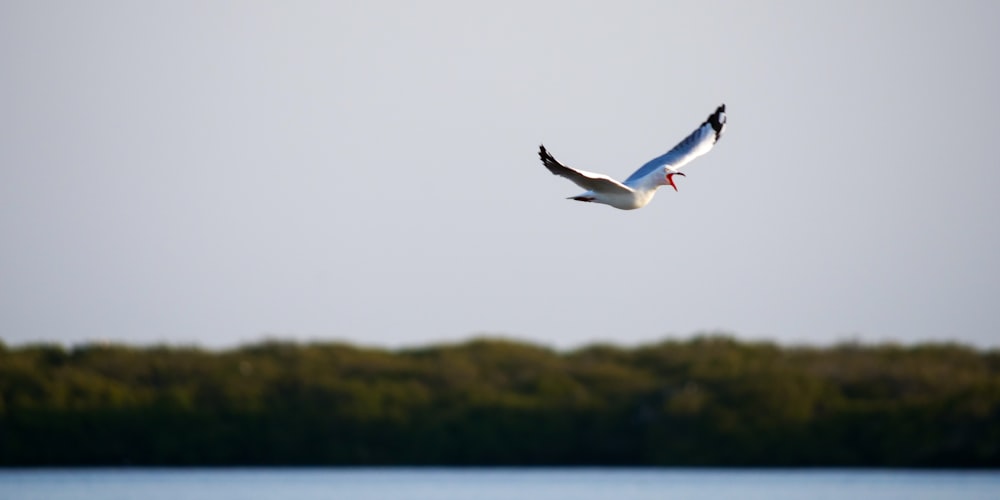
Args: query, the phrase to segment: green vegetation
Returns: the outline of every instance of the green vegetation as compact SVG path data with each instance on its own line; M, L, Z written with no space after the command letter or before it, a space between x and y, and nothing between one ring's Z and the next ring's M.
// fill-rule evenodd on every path
M7 347L0 343L0 465L275 465L320 464L343 465L638 465L1000 467L1000 354L951 345L893 346L842 345L829 348L794 348L713 337L625 349L601 344L566 353L522 343L490 339L401 351L366 349L340 344L298 344L269 342L221 352L184 348L138 348L91 345L68 349L52 346Z

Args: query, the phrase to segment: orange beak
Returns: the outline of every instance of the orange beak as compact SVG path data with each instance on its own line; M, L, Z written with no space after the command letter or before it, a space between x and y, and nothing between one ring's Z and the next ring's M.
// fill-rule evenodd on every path
M675 191L678 191L677 187L674 182L673 180L673 176L678 175L687 177L684 173L676 172L674 173L670 173L666 175L666 179L669 185L675 189Z

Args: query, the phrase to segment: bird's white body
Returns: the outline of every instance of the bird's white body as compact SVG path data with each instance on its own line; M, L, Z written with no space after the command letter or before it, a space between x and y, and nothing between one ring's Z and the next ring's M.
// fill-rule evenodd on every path
M593 188L579 195L567 198L583 201L606 204L619 209L626 210L641 208L651 201L659 187L664 184L658 183L651 175L627 184L619 182L604 175L585 171L578 170L577 172L587 179L576 183L582 187L594 186Z
M708 152L722 135L726 121L724 103L703 123L693 132L670 151L646 163L621 183L605 175L571 168L561 164L548 153L544 146L540 146L539 155L544 165L554 174L567 178L588 191L568 199L605 204L623 210L630 210L643 207L651 201L659 187L669 185L677 190L672 177L676 175L685 175L678 170L694 159Z
M609 205L616 208L624 210L629 210L641 208L649 203L655 195L657 188L645 189L634 189L629 193L610 193L588 192L595 198L593 201Z

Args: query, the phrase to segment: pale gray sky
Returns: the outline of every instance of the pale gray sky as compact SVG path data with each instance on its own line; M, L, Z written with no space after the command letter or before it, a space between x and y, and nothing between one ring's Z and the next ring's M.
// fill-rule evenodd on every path
M627 345L719 329L746 338L796 342L949 340L1000 347L1000 175L997 156L1000 73L1000 2L485 2L3 1L0 5L0 337L6 342L114 340L229 346L262 338L331 339L394 347L498 333L563 348L601 340ZM647 208L628 212L563 199L581 190L544 170L535 153L541 141L565 164L622 178L681 139L723 101L728 105L729 128L714 150L686 168L677 193L663 190Z

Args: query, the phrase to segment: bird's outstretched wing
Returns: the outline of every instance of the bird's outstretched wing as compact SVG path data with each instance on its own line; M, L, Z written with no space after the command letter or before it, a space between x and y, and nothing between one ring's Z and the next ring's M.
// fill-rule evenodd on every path
M557 161L552 155L548 153L543 144L539 149L539 157L546 168L555 175L561 176L568 179L579 186L590 191L608 193L612 193L617 191L624 192L632 192L632 189L613 179L605 175L574 169L566 166Z
M644 177L662 166L668 166L671 170L676 171L689 162L711 150L723 133L726 123L726 107L723 103L693 132L668 152L646 163L627 178L624 182L627 184Z

